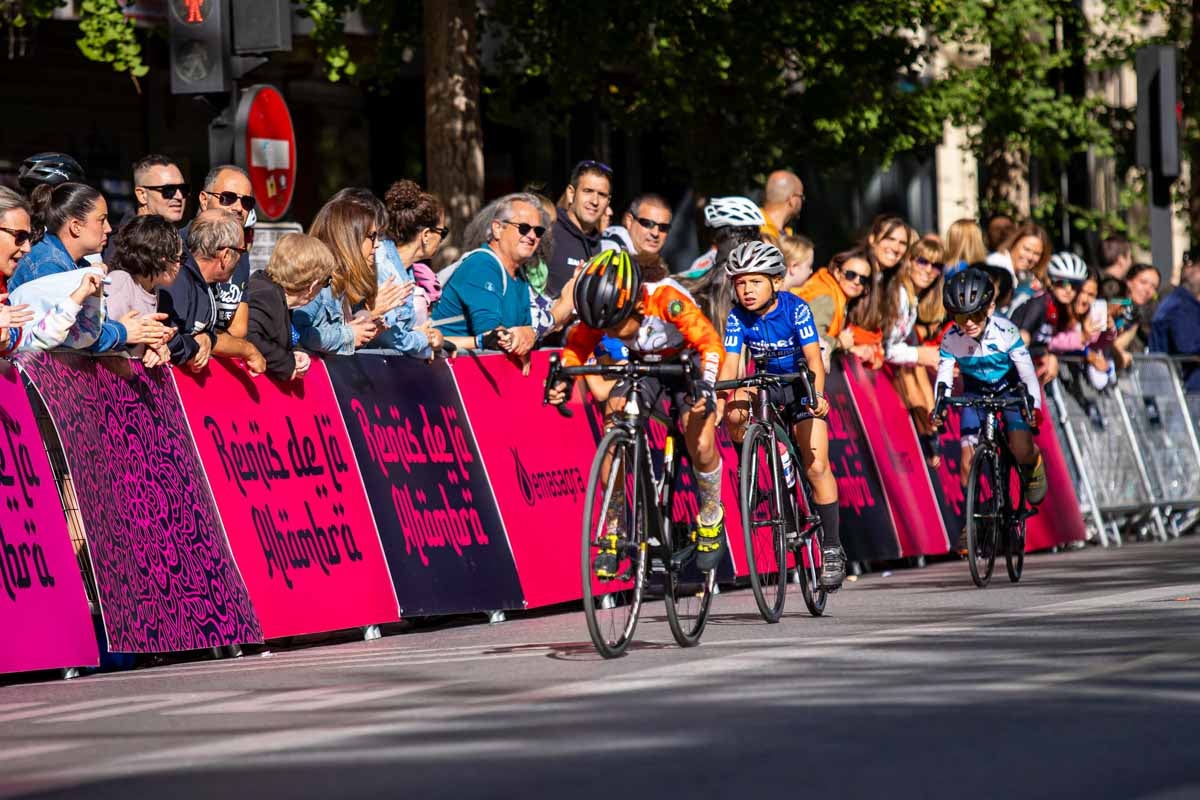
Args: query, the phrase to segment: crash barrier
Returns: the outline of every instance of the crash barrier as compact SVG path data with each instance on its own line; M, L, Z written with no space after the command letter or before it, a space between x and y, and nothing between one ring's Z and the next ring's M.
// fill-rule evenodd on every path
M14 369L0 365L8 446L0 463L0 490L8 503L1 530L6 596L0 598L1 671L95 665L97 648L77 564L89 564L107 651L135 653L195 650L389 622L405 617L531 608L579 600L580 525L588 470L603 424L578 386L563 415L540 403L550 353L535 352L528 377L502 355L465 356L432 364L371 352L316 361L302 382L250 377L238 363L215 358L204 372L145 368L136 360L69 353L22 354L16 362L32 386L27 396ZM843 539L852 560L871 562L945 553L962 527L962 479L956 464L927 468L909 416L888 378L851 361L837 364L829 377L831 462L839 484ZM1036 550L1083 537L1083 524L1052 428L1041 432L1055 499L1030 521L1028 547ZM729 549L718 575L725 582L747 573L737 508L737 453L721 431ZM30 399L54 421L45 446L63 456L70 475L56 474L37 435ZM86 535L85 552L73 553L62 510L71 508ZM695 487L682 484L675 515L695 514ZM79 499L77 512L54 496L55 477ZM661 441L668 428L655 421L651 435Z
M1082 507L1102 544L1120 544L1122 530L1149 530L1154 537L1164 539L1179 530L1171 521L1174 512L1200 505L1200 446L1197 439L1197 414L1179 379L1179 362L1165 356L1139 355L1116 382L1098 391L1087 377L1085 363L1075 358L1060 358L1059 378L1050 385L1051 397L1071 455L1070 470Z

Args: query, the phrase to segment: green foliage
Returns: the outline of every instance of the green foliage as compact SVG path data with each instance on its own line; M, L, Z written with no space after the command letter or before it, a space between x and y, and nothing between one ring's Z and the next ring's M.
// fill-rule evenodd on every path
M133 20L123 14L120 0L82 0L80 7L80 37L76 44L83 54L91 60L111 64L114 70L129 73L134 79L145 75L149 69L142 61L142 47L137 37Z
M387 85L412 59L415 45L420 41L422 20L421 3L416 0L397 2L393 0L302 0L298 13L311 19L314 25L312 37L318 51L324 59L326 76L330 81L355 80L371 88L386 90ZM360 11L365 23L373 29L370 45L359 52L353 52L345 36L345 14Z
M40 20L48 19L52 16L54 11L63 6L68 0L0 0L0 30L6 27L17 28L22 28Z

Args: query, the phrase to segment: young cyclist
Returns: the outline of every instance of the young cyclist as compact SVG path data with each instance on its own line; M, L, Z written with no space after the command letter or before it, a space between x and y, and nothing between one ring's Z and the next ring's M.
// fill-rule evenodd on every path
M969 396L985 393L1025 391L1031 401L1034 426L1041 425L1041 387L1029 352L1016 325L1003 317L995 315L995 286L988 274L976 265L954 275L946 284L944 294L945 307L955 322L942 340L935 392L936 400L930 421L936 426L946 414L944 398L951 393L956 364L962 376L964 395ZM1048 489L1042 457L1033 439L1031 427L1017 410L1004 411L1004 423L1010 449L1021 470L1027 498L1035 506L1043 501ZM960 420L965 463L977 442L982 420L974 408L964 406ZM965 530L957 549L966 550Z
M724 345L727 354L721 370L721 381L745 376L747 356L767 358L766 370L773 374L801 373L805 368L811 370L814 398L797 398L793 386L772 387L772 400L787 409L795 442L813 491L815 510L822 521L821 545L822 555L821 586L832 590L840 587L845 577L845 558L840 543L837 483L829 467L827 415L830 407L824 395L825 371L819 340L810 307L803 299L782 289L787 268L782 255L775 246L761 242L747 242L736 247L725 262L725 270L732 283L736 302L726 321ZM738 389L726 398L724 418L739 455L756 389ZM802 404L803 399L814 401L811 410Z
M592 258L578 276L572 297L580 323L569 332L561 361L564 367L584 365L605 336L622 343L631 360L661 362L698 358L698 373L691 386L671 380L642 382L643 389L648 389L647 408L664 394L671 399L697 479L700 507L697 519L697 567L705 572L716 568L722 556L724 515L721 499L721 461L715 438L716 418L715 384L723 357L720 337L695 303L673 286L661 282L652 288L644 287L639 267L624 251L605 250ZM606 400L606 418L623 412L631 383L618 380ZM617 572L617 556L600 552L594 566L599 577L614 577ZM548 400L554 405L563 403L570 385L564 382L552 388Z

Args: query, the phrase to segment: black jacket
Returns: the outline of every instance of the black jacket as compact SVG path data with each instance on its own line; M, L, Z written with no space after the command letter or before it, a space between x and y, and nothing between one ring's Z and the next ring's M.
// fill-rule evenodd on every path
M249 307L249 316L247 338L262 354L266 360L268 375L281 380L290 380L296 368L296 362L292 347L292 329L291 318L283 288L272 282L265 272L252 273L247 288L247 300Z
M600 251L601 236L599 231L586 235L573 223L565 210L560 208L557 212L557 220L552 228L553 242L553 249L551 261L548 266L549 270L546 292L550 297L557 298L563 287L572 277L576 268Z
M198 333L206 333L215 345L216 337L214 327L217 314L216 303L209 284L205 280L193 256L185 252L182 266L172 284L160 290L158 297L158 310L169 315L164 324L176 328L176 333L168 343L172 364L182 364L192 359L199 347L193 336Z

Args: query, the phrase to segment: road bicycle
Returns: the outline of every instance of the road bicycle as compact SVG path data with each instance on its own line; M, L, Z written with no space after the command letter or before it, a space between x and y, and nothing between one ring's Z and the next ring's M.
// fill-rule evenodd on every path
M941 401L944 407L973 407L980 413L981 427L968 478L965 517L968 546L968 562L973 581L977 587L984 588L990 582L998 549L1003 551L1010 582L1019 582L1023 571L1027 520L1038 511L1027 502L1022 478L1005 436L1001 435L1001 417L1006 410L1018 410L1027 421L1032 420L1031 403L1026 395L1016 396L1001 392L975 396L946 397Z
M657 449L652 442L650 421L655 401L645 385L649 379L681 379L690 386L694 369L690 361L670 364L628 362L623 364L562 367L558 355L551 356L544 401L548 402L550 389L564 379L589 375L628 380L631 386L623 413L615 416L599 443L589 473L582 527L581 566L584 611L591 639L599 654L611 659L623 655L633 638L647 589L661 582L669 628L679 646L697 646L707 622L716 585L715 571L701 572L696 565L695 505L678 489L698 486L690 464L684 458L684 440L673 417L668 420L666 438ZM618 565L616 577L599 577L594 566L597 554L616 555Z
M821 519L816 515L811 486L803 472L790 432L786 410L770 400L771 388L793 385L797 395L807 401L814 396L809 373L772 374L765 372L765 360L755 359L756 373L740 379L718 382L718 390L756 388L743 444L739 476L739 495L750 583L761 615L769 624L781 620L786 601L789 564L794 566L808 611L814 616L821 616L825 610L829 593L819 585Z

